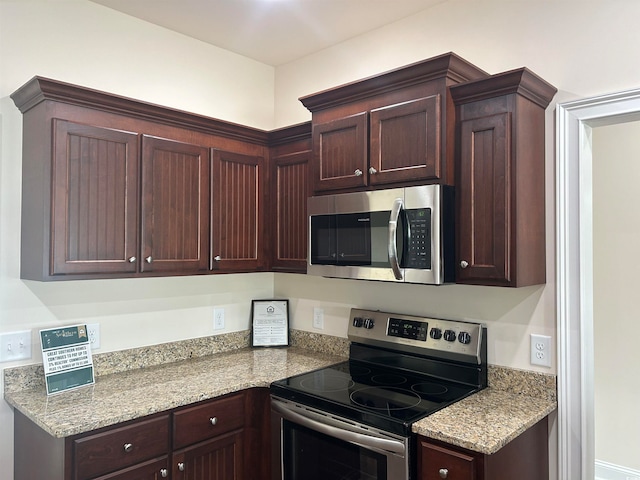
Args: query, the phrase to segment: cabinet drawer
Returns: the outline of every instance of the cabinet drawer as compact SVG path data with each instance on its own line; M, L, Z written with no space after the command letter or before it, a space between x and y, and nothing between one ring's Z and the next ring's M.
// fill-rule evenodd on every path
M77 439L73 442L76 470L75 480L83 480L117 470L168 453L169 449L169 416L165 415L151 419L139 421L129 425L109 430Z
M174 450L218 435L242 427L244 422L244 393L231 396L196 406L184 409L174 413L173 426Z
M460 452L424 442L420 442L420 457L419 478L422 480L439 480L443 478L451 480L478 480L476 474L477 462L475 457Z

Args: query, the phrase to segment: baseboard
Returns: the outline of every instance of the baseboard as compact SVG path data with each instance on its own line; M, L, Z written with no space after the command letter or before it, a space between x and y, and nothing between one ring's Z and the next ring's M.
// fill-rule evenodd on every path
M640 471L627 468L598 460L595 460L595 480L640 480Z

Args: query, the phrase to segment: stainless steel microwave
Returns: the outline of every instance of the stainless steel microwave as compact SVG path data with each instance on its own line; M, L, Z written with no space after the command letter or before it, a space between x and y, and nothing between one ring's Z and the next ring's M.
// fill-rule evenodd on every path
M425 284L440 284L454 281L454 187L439 185L420 186L312 197L308 199L308 215L309 241L307 273L318 276Z

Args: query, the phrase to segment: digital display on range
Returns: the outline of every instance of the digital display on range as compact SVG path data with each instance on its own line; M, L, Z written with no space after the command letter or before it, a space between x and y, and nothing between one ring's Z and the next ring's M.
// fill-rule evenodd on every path
M389 320L387 334L389 336L422 341L427 341L428 323L426 322L399 319L391 317Z

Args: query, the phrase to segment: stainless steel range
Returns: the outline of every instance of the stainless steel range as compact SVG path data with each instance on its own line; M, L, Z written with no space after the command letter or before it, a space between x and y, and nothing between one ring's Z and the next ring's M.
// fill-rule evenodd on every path
M412 480L415 476L415 437L411 432L412 424L426 416L486 387L487 383L486 344L486 329L481 324L404 315L352 308L348 332L351 343L349 360L339 364L271 383L271 399L273 446L273 480Z

